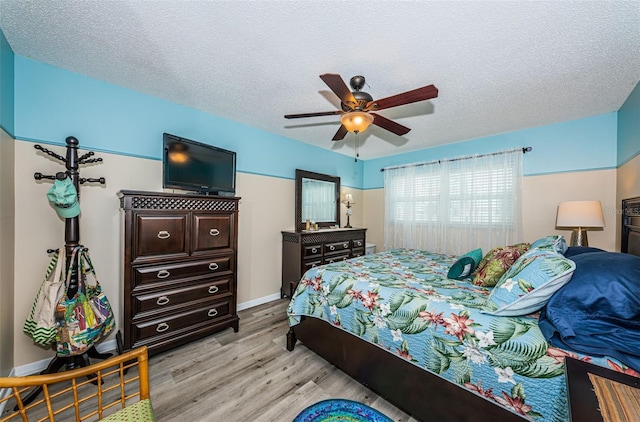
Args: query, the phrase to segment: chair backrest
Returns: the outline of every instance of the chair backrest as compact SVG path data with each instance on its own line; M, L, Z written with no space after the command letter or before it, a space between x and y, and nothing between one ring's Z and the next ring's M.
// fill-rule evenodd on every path
M14 413L7 414L7 408L0 417L0 422L19 420L54 421L59 419L82 421L92 417L100 419L121 409L134 402L150 398L147 348L144 346L88 366L53 374L0 378L0 389L4 389L5 396L0 395L0 408L11 406ZM22 401L32 388L42 388L42 396L38 395L31 403L26 404Z

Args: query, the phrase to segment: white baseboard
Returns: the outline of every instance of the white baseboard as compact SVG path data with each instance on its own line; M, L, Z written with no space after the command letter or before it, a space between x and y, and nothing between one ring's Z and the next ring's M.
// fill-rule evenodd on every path
M12 376L23 376L35 374L40 372L47 368L48 365L53 357L52 358L30 363L16 367L12 371ZM116 340L114 339L99 343L96 347L97 351L101 353L111 352L117 349Z
M273 301L281 299L280 293L276 293L271 295L260 298L246 302L241 303L237 305L237 310L239 311L247 309L263 304Z
M48 365L53 357L52 358L30 363L16 367L12 370L9 376L23 376L35 374L40 372L47 368ZM276 293L271 295L238 304L236 309L239 311L247 309L266 303L280 299L280 293ZM116 342L115 339L102 342L97 345L96 349L101 353L111 352L117 349Z

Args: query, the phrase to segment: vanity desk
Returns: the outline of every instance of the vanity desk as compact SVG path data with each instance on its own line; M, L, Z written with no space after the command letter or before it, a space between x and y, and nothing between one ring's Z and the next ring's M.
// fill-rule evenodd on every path
M340 228L338 229L324 229L312 231L282 231L282 276L281 297L291 297L304 273L311 268L317 266L345 260L351 258L365 255L365 240L366 228Z

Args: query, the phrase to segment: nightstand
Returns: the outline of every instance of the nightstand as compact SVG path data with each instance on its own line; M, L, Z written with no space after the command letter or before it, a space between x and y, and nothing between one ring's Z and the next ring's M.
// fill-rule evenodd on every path
M589 373L628 385L636 388L640 388L640 378L621 373L610 369L567 357L565 360L565 370L567 381L568 397L570 408L571 421L578 422L603 422L603 418L600 413L598 400L592 384L589 377Z

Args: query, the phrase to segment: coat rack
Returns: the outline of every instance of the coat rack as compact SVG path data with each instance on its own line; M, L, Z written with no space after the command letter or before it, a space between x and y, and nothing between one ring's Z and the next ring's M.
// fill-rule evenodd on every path
M66 158L39 145L35 145L34 148L64 163L66 168L66 172L59 172L54 175L47 175L37 172L33 175L36 180L48 179L53 180L63 180L69 176L78 194L78 201L80 194L79 185L87 182L105 184L105 178L79 178L79 165L102 162L102 158L91 158L95 152L89 152L79 157L78 152L79 141L74 137L66 137ZM78 255L71 262L73 249L80 246L79 221L79 216L65 219L65 238L66 268L72 268L67 295L71 299L78 290ZM90 366L89 357L103 359L110 357L111 353L102 354L92 345L85 353L73 356L55 356L41 374L57 373L64 365L67 369ZM25 404L29 403L42 391L41 387L35 389L22 400ZM49 248L48 253L55 252Z

